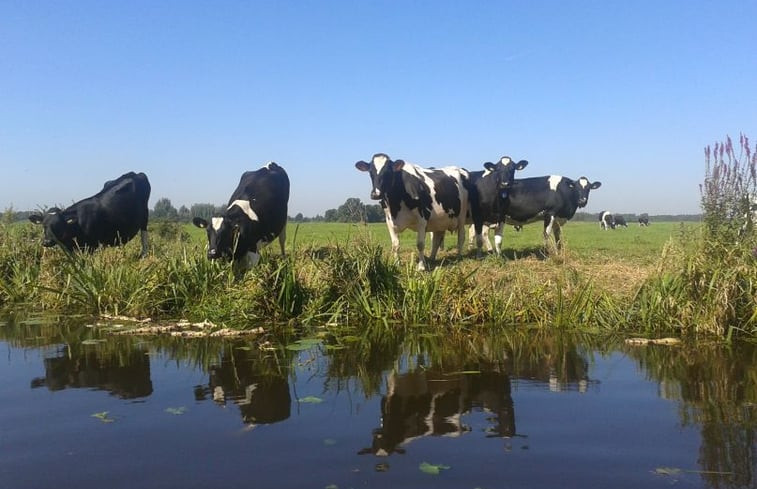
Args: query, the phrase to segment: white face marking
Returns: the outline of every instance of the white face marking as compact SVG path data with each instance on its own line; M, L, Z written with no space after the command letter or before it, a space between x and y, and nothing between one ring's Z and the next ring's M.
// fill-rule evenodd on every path
M583 188L587 188L589 185L589 181L585 178L581 177L583 178L579 178L578 182L580 187Z
M212 217L211 220L211 227L217 232L221 228L224 218L222 217Z
M234 200L229 206L227 210L236 205L253 221L259 221L257 214L252 209L250 201L246 200Z
M513 161L510 157L506 156L504 156L500 159L500 163L503 163L501 164L506 165L513 162Z
M548 179L550 189L555 192L557 189L558 184L559 184L563 177L561 176L555 175L551 175Z
M384 155L378 155L373 157L373 163L376 169L377 173L380 173L382 168L386 163L388 158Z

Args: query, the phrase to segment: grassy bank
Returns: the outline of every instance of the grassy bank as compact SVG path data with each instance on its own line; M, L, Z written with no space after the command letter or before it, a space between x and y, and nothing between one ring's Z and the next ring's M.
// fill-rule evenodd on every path
M656 335L707 332L722 335L730 331L746 336L754 336L753 294L731 314L719 305L722 298L715 283L711 294L685 289L693 266L689 259L702 229L696 224L655 223L648 228L633 227L603 232L593 223L569 223L564 232L566 248L561 254L545 257L541 250L540 225L527 226L521 233L506 229L506 258L490 256L477 260L472 250L459 260L453 249L454 236L448 236L445 248L431 272L418 272L413 268L414 238L409 232L402 235L402 257L398 264L388 254L388 236L384 225L310 223L289 227L286 259L274 255L272 247L257 268L235 281L228 264L207 261L203 234L193 227L158 223L151 226L151 251L147 259L138 259L138 243L81 255L67 255L59 249L41 249L39 230L25 223L3 226L0 245L0 301L5 308L73 314L112 315L206 321L241 329L279 322L310 324L434 324L445 328L498 324L539 324L558 328L599 329ZM703 311L722 309L712 314Z

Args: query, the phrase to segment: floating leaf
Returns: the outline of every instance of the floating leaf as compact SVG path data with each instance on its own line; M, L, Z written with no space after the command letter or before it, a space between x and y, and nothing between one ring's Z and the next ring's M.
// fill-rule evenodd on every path
M438 475L442 469L443 470L450 469L450 466L439 464L431 464L427 462L422 462L419 466L419 468L422 472L433 475Z
M303 403L309 403L318 404L323 402L323 399L313 396L305 396L307 397L300 398L299 397L298 402Z
M296 342L291 344L286 345L285 349L292 351L301 351L306 350L310 348L310 346L301 344Z
M236 350L249 351L251 350L251 347L247 346L240 346L235 348Z
M326 345L326 349L329 350L341 350L346 348L346 346L342 345Z
M89 340L84 340L80 343L83 345L96 345L102 343L103 343L107 340L101 339L87 339Z
M165 409L165 412L176 415L182 415L187 411L187 407L182 406L177 408L170 407Z
M336 445L337 441L335 439L329 438L327 438L323 440L323 444L326 446L332 446Z
M108 411L104 411L102 412L94 413L90 416L96 418L105 423L111 423L115 421L115 419L108 417Z
M683 471L679 468L671 467L659 467L655 469L654 473L657 475L671 476L675 475L679 475Z
M325 485L325 489L338 489L338 486L335 484L330 484L326 486Z

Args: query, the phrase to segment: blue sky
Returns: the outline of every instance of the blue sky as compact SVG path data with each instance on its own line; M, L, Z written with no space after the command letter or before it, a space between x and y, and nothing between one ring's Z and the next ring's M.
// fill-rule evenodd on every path
M531 162L520 177L556 174L602 181L585 210L636 213L699 213L699 185L704 175L703 147L742 132L757 142L757 2L753 1L296 1L0 1L0 163L3 173L0 207L20 210L70 203L96 193L105 181L130 170L146 172L152 183L151 207L161 197L170 198L176 207L199 202L226 203L242 172L275 160L288 171L292 185L289 213L313 216L355 197L369 202L369 178L354 168L354 162L380 151L425 166L459 165L473 170L504 155Z

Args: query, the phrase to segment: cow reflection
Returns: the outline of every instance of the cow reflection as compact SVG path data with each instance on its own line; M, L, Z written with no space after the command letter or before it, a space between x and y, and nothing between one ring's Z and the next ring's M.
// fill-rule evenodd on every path
M290 417L291 399L287 378L273 375L260 375L241 369L234 362L223 360L220 366L211 367L209 385L196 388L195 393L197 399L201 400L210 395L217 404L225 406L227 402L232 402L238 406L244 423L251 424L269 424L285 420Z
M462 422L462 415L472 411L483 411L492 414L487 418L491 425L487 429L487 436L498 437L507 437L515 435L515 423L509 376L498 372L464 375L444 375L423 370L399 375L392 372L387 381L387 393L381 400L381 426L374 430L371 447L360 450L360 454L370 453L379 456L406 452L402 446L417 438L425 436L459 436L472 430Z
M55 391L71 388L92 388L104 390L123 399L130 399L149 396L153 390L150 375L149 357L144 351L134 350L127 353L109 355L92 351L77 355L69 354L67 348L59 357L44 358L45 377L32 379L31 384L32 389L45 386L50 390Z

